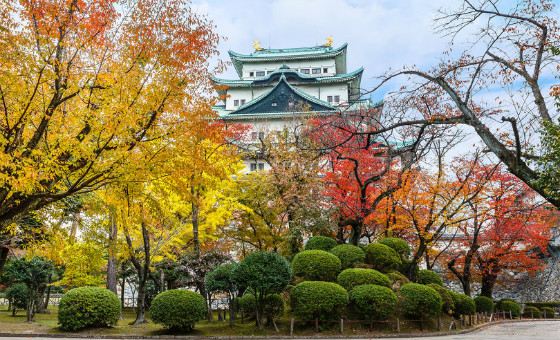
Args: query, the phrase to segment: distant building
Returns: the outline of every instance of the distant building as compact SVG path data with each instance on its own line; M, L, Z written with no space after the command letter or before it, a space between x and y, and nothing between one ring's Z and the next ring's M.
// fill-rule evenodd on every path
M254 53L244 54L230 51L229 55L239 78L234 80L217 78L213 79L219 94L225 100L214 108L221 118L227 121L247 124L250 128L250 139L256 142L270 132L301 125L303 119L324 115L368 109L376 107L370 101L360 99L360 87L363 68L347 72L347 43L337 48L332 47L332 39L328 39L326 44L320 46L277 49L263 49L256 42ZM246 171L264 170L269 166L259 159L246 159Z

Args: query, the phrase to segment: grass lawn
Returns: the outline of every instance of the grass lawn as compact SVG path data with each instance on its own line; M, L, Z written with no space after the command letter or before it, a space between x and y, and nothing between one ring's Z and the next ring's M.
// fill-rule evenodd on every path
M289 335L290 321L288 317L283 317L276 321L279 330L278 334L272 326L262 330L256 328L253 320L247 320L242 324L239 319L234 326L230 327L227 321L215 321L211 322L203 321L196 324L195 330L188 335L215 336L228 336L232 335L243 336ZM21 311L14 317L3 306L0 310L0 332L7 333L29 334L38 333L65 333L58 328L57 321L57 307L49 307L51 313L45 314L36 314L34 323L26 323L25 311ZM130 323L134 321L135 315L133 310L125 310L122 318L115 327L109 328L91 329L75 332L84 335L141 335L145 336L171 334L167 330L151 322L138 326L131 326ZM357 323L346 323L344 335L356 335L373 336L380 333L396 333L395 322L375 324L371 332L369 326ZM302 336L315 334L314 325L296 322L294 334ZM330 324L321 324L321 335L339 335L339 324L335 322ZM419 332L419 323L401 320L401 333ZM451 318L443 318L443 331L448 330ZM424 331L435 331L435 323L424 325Z

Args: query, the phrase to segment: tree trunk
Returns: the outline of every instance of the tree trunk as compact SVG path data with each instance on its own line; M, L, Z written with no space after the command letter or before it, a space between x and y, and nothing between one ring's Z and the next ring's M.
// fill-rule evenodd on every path
M228 297L229 315L229 325L232 326L234 325L235 321L235 317L234 302L233 304L234 298L230 295L228 293Z
M482 278L481 287L481 296L485 296L491 298L493 294L493 290L497 280L497 275L495 274L484 274Z
M0 249L0 273L2 272L5 264L7 260L9 253L9 248L7 247L1 246Z
M142 277L139 277L138 288L137 305L137 309L136 318L133 324L133 325L137 325L142 324L146 322L145 317L145 292L146 280L146 276L142 275Z
M109 245L108 249L107 272L107 288L116 294L117 294L117 284L118 286L117 277L117 260L115 256L115 251L117 235L117 227L114 215L111 213L111 222L109 226Z
M193 234L193 242L194 250L196 258L200 258L200 252L199 229L199 211L198 196L195 190L194 185L191 189L192 200L191 205L191 219Z

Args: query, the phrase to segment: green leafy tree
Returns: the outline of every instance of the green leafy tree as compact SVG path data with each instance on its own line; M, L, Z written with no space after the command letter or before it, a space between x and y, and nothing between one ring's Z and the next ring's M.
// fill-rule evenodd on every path
M50 277L54 271L54 266L51 262L39 257L34 257L30 259L20 258L11 259L5 267L3 275L5 280L15 283L21 283L26 285L28 290L26 311L27 309L27 321L29 322L33 321L34 316L37 303L45 289Z
M205 285L206 289L209 293L222 292L227 294L230 318L230 325L233 325L235 319L234 300L238 292L238 288L237 283L234 278L234 273L238 265L237 263L228 263L220 265L206 275L205 280Z
M271 294L278 293L285 289L291 278L291 270L290 265L286 259L277 253L271 252L255 252L247 256L244 260L240 262L234 272L234 277L239 286L244 287L255 296L256 302L255 310L257 327L262 328L263 324L261 319L264 315L264 309L266 302L266 297Z

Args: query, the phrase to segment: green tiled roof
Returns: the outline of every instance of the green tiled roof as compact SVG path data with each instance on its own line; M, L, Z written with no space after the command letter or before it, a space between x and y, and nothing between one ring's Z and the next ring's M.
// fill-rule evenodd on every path
M225 85L231 87L250 87L254 85L255 81L264 82L268 79L275 76L279 74L292 72L297 74L297 76L303 79L318 83L331 83L346 82L351 80L359 76L363 73L363 67L361 67L353 72L347 73L343 73L331 76L326 76L318 77L301 73L296 71L292 69L279 69L263 77L256 79L251 80L235 79L227 79L212 77L212 81L219 85Z
M298 60L321 59L333 57L346 52L347 42L336 49L329 46L319 46L294 48L274 49L261 49L249 54L244 54L232 51L227 51L238 74L241 75L241 69L244 62L282 61L285 60Z

